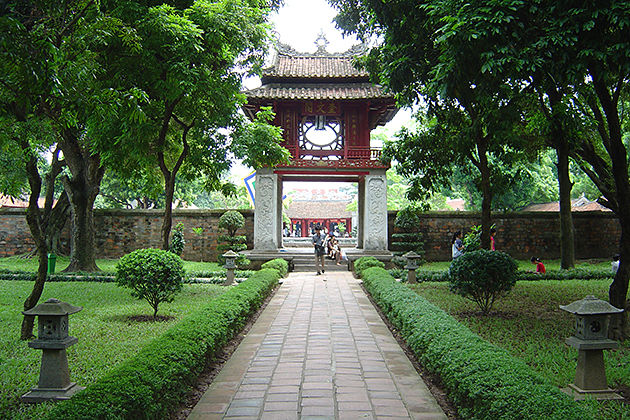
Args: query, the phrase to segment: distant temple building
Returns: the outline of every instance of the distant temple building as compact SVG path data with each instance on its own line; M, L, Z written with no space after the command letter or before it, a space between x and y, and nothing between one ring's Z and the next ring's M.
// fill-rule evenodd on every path
M354 68L353 59L366 51L364 47L357 46L344 53L330 53L326 51L327 40L321 34L316 43L319 49L314 53L300 53L284 45L279 46L271 66L263 71L262 86L245 92L249 102L242 108L252 120L261 106L271 106L276 114L275 124L283 128L284 145L291 153L292 159L289 165L273 168L256 168L254 239L254 251L273 251L282 248L282 185L284 181L353 182L358 183L358 249L387 252L387 222L386 171L390 165L380 162L380 150L370 146L370 131L379 125L387 123L397 112L393 95L384 92L380 87L370 83L368 73ZM312 210L317 212L317 203L312 202Z
M596 201L591 201L582 194L582 196L576 199L571 200L571 212L597 211L611 211L611 210L603 206ZM555 202L531 204L520 210L523 211L527 211L538 212L542 211L547 212L559 212L559 202Z

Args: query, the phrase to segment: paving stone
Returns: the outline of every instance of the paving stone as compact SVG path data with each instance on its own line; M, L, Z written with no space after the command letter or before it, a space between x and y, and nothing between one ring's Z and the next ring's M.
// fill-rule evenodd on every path
M305 273L292 273L285 280L241 344L188 417L193 420L231 419L284 420L416 419L429 420L446 418L402 350L398 345L359 285L350 273L337 272L325 275L326 283L319 277Z

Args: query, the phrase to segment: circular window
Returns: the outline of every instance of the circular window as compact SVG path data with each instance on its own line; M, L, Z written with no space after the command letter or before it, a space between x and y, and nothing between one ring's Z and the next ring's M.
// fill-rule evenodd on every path
M313 116L309 116L304 118L300 128L300 147L304 150L343 150L343 139L341 126L341 122L337 117Z

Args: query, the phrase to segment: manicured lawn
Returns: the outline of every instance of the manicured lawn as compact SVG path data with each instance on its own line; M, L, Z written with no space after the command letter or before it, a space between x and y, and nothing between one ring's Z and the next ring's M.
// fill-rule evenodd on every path
M565 338L571 336L574 330L574 319L572 315L559 309L558 305L565 304L581 299L590 294L607 301L607 296L610 280L598 280L580 281L574 280L548 281L519 281L511 292L504 298L495 303L492 314L486 317L482 316L474 303L450 292L447 283L427 282L411 286L415 291L449 313L485 339L507 350L515 356L520 358L559 387L563 387L574 380L578 351L564 344ZM626 340L619 349L605 352L606 370L609 385L614 388L630 391L630 340ZM599 403L602 419L630 419L630 404L615 402Z
M137 352L144 345L201 305L222 293L225 289L220 286L205 284L185 284L182 291L172 303L161 303L158 314L174 317L168 321L154 322L133 321L128 317L136 315L152 315L152 310L146 302L132 298L127 289L122 289L112 283L57 282L46 284L41 301L53 297L85 308L80 312L70 316L70 334L78 338L79 342L68 349L68 356L71 380L82 386L90 384L114 366ZM50 409L50 404L36 405L20 404L19 397L37 384L42 351L29 348L26 342L18 340L22 318L21 312L23 302L32 288L32 282L14 281L0 281L0 419L36 419Z
M591 260L581 260L576 262L576 268L589 269L587 268L607 269L611 269L611 261ZM438 262L429 262L424 264L419 268L422 270L432 270L436 271L445 270L449 268L451 261L442 261ZM535 271L535 266L528 260L517 260L519 270L530 271ZM546 269L560 269L560 260L543 260Z
M0 270L23 271L29 271L33 272L37 271L38 266L38 262L37 258L25 258L18 256L10 257L0 258ZM222 269L216 262L206 262L184 261L184 269L188 272L211 271L216 271ZM109 273L115 273L115 269L118 259L96 259L97 266L103 271ZM58 256L56 260L56 272L58 273L66 268L69 264L69 258L64 256Z

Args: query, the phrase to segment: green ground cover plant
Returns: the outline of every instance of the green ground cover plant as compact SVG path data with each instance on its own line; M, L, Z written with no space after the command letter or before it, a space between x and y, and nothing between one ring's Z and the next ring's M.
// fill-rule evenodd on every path
M403 284L397 282L383 269L374 267L364 270L362 279L366 288L409 345L411 349L426 367L440 376L461 417L468 419L538 419L542 418L582 420L592 418L592 409L575 403L548 380L536 372L523 361L510 355L507 351L486 341L449 315Z
M286 260L279 258L265 262L261 266L262 269L273 269L277 271L281 277L286 277L288 270L288 263Z
M161 322L146 322L152 311L145 302L136 300L113 283L54 282L46 284L41 301L54 297L84 308L81 312L70 316L70 335L80 338L78 343L68 349L69 366L72 380L83 386L89 385L122 362L137 353L149 342L159 336L186 316L225 291L223 287L207 284L186 284L173 302L162 306L160 312L169 318ZM0 373L0 419L40 419L52 408L52 404L26 405L19 403L19 397L37 384L41 351L29 348L26 341L19 341L22 303L32 287L29 282L0 281ZM144 317L138 320L131 318L139 315Z
M63 419L67 420L92 418L141 419L168 418L170 413L177 408L211 358L243 327L249 318L259 307L278 281L279 273L272 269L264 269L255 273L246 281L228 289L224 294L204 305L142 348L137 355L124 361L70 400L56 405L45 419Z
M21 256L8 257L0 258L0 272L30 272L35 273L37 270L38 262L36 257L28 258ZM224 271L223 267L214 262L184 261L184 269L187 273L200 272L209 272ZM106 273L115 274L116 270L116 265L120 259L97 259L96 261L99 268ZM69 257L65 256L57 256L56 265L56 274L60 274L69 264Z
M475 305L471 302L450 292L446 283L428 282L407 286L451 315L474 332L490 342L506 350L512 355L522 360L557 387L563 387L573 381L577 362L577 350L564 344L564 340L571 335L574 329L574 321L573 316L559 309L559 304L567 304L591 294L606 301L611 279L606 280L519 281L508 295L496 303L490 316L481 316ZM630 394L630 342L625 341L618 350L605 352L606 371L609 386L623 391L627 398ZM600 419L630 419L630 405L617 402L595 403Z

